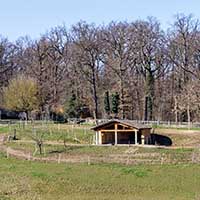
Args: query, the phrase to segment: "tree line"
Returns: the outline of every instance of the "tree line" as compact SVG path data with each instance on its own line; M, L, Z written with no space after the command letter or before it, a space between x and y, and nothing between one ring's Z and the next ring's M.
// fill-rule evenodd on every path
M33 40L28 37L22 37L13 43L1 36L0 41L0 97L1 107L5 107L15 111L36 112L38 116L44 113L52 113L56 115L62 115L79 118L89 117L98 118L108 118L115 117L123 119L152 120L183 121L200 121L200 102L199 98L200 74L200 30L199 20L190 15L178 14L173 23L165 32L155 18L150 17L146 20L138 20L131 22L112 22L107 25L95 25L82 21L74 25L69 29L64 26L58 26L45 33L38 40Z

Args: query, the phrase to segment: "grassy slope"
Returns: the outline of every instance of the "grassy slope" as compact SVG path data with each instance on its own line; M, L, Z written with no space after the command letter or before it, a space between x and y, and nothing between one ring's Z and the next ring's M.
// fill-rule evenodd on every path
M199 145L200 143L200 131L194 130L189 130L171 129L164 129L157 128L159 129L155 129L155 133L162 135L168 136L172 140L173 146L192 146L194 147Z
M140 147L130 146L132 147L124 146L74 146L67 146L65 149L64 145L48 145L44 145L46 152L47 153L51 153L55 151L55 152L72 154L77 155L85 154L90 155L103 155L105 156L109 154L135 154L132 152L139 153L153 153L180 154L191 153L195 150L192 148L182 148L172 149L156 148ZM27 144L18 142L14 143L15 142L11 142L6 144L8 146L14 148L12 149L22 150L30 152L33 152L35 149L35 144Z
M0 184L0 199L3 200L13 199L18 200L28 199L33 200L40 199L51 200L74 199L72 200L81 199L89 200L92 199L116 199L114 200L123 199L136 199L149 200L157 199L162 200L172 199L181 200L198 199L200 196L200 166L196 165L173 165L151 166L132 166L132 167L116 165L92 165L78 164L74 165L64 164L42 163L14 160L16 159L7 159L2 155L0 155L0 175L1 179Z
M5 159L0 153L0 200L17 199L15 200L32 199L36 200L41 199L61 199L88 199L135 199L146 200L157 199L161 200L174 199L200 199L200 166L196 165L173 165L151 166L145 165L132 167L116 165L94 165L78 164L74 165L70 164L41 163L35 162L21 161L13 159ZM92 131L79 127L75 127L72 133L72 126L64 125L51 125L43 127L38 123L37 130L46 132L45 136L46 140L58 140L63 132L68 132L73 138L76 131L76 137L86 143L90 140L88 136L92 136ZM124 153L129 148L125 147L110 147L106 148L96 147L71 147L64 152L66 156L70 154L81 155L88 154L86 155L95 154L105 155L109 153ZM157 152L185 156L191 153L191 149L164 150L158 149L147 149L141 148L138 152ZM26 133L32 131L32 127L28 125L24 131L18 124L11 127L0 127L0 133L7 133L17 127L17 134L20 138L29 139ZM10 144L13 148L26 149L32 152L34 149L34 145L16 144ZM183 141L181 135L168 135L178 144ZM63 146L46 146L46 151L59 150L63 150Z
M74 142L73 138L77 138L81 143L90 143L92 142L93 132L88 126L76 126L64 124L56 124L48 123L48 124L40 122L36 122L34 126L34 130L37 132L43 133L44 135L44 140L52 141L56 141L63 140L63 136L65 136L68 142L74 143ZM30 139L29 135L33 133L33 125L31 124L26 125L24 129L23 126L18 123L15 124L0 126L0 134L6 134L13 135L14 131L16 128L17 136L20 139L26 140L30 140Z
M80 143L92 143L93 139L94 131L90 130L90 126L86 125L74 126L66 124L57 124L49 123L47 124L39 121L35 123L34 128L36 132L44 133L44 140L47 141L63 141L63 137L65 137L67 142L72 143L76 143L78 142L73 139L77 138ZM200 132L198 131L182 129L178 129L159 127L155 128L154 126L155 129L155 133L167 136L171 138L173 143L173 146L195 146L199 144L200 140L199 134ZM0 134L6 134L13 135L15 128L17 131L17 137L20 139L26 140L30 140L32 139L28 136L33 132L33 125L29 123L24 130L22 125L20 126L19 122L16 124L11 124L9 127L8 125L0 126Z
M185 126L187 127L181 127L173 125L175 126L170 125L172 126L162 125L152 125L152 128L163 129L167 129L182 130L187 130L200 131L200 127L189 127Z

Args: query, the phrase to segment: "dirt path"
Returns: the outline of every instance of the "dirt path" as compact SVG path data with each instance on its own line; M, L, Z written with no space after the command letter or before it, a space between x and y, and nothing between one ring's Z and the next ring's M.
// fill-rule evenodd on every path
M32 140L16 140L11 142L18 143L33 144L34 144L36 143ZM63 146L64 145L63 142L51 141L45 141L44 144L49 145L59 145ZM67 146L88 146L88 144L78 144L70 143L66 143Z
M200 155L198 152L197 157L194 153L185 154L184 159L180 154L176 154L179 155L172 158L173 154L163 153L162 151L154 152L149 151L145 152L139 152L139 146L133 146L129 148L127 146L127 150L121 153L113 153L101 154L95 153L89 154L85 153L81 154L77 153L78 154L62 153L56 152L52 154L44 155L46 154L36 156L32 156L32 152L26 150L20 149L14 149L11 147L6 146L6 144L0 143L0 151L5 153L7 157L13 157L24 160L35 161L45 162L68 163L85 163L89 164L94 163L115 163L132 165L139 164L154 164L185 163L189 163L200 162ZM69 144L72 146L85 146L87 145L73 144ZM148 144L148 148L162 148L157 146L149 146ZM161 147L164 148L171 149L175 149L178 147ZM199 159L197 161L193 160L197 158ZM33 141L27 141L30 143ZM22 142L28 142L24 141Z
M186 149L195 148L199 148L200 142L199 144L193 145L183 145L169 146L165 146L149 145L129 145L129 147L134 147L152 148L167 149L173 149L188 148ZM35 142L31 140L15 140L17 141L13 141L11 142L22 144L35 144ZM45 141L44 144L47 145L51 145L62 146L65 145L61 142L53 141ZM91 145L88 144L78 144L70 143L66 143L67 146L82 147L91 146ZM116 146L127 147L128 147L126 144L119 144ZM108 147L111 145L98 145L100 147ZM200 137L199 135L199 139L200 141ZM97 146L96 145L92 145L93 146Z
M114 163L130 165L143 164L162 164L193 163L200 163L200 153L198 150L197 154L192 153L188 154L186 153L184 157L181 156L183 155L178 154L173 157L173 154L169 154L161 152L138 152L137 149L134 152L130 151L132 152L127 151L122 153L109 153L105 155L96 153L92 154L70 154L56 153L52 155L47 154L49 155L47 156L43 155L43 157L39 156L33 156L31 152L29 152L22 150L17 150L12 148L5 145L0 145L0 151L4 152L5 153L7 157L13 157L24 160L35 161L45 162L68 163L85 163L89 164L94 163Z

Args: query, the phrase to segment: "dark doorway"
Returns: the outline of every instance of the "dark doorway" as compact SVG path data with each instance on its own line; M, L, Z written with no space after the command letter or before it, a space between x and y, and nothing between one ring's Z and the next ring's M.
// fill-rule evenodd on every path
M151 134L151 144L165 146L171 146L172 145L172 141L171 138L168 137L163 135L155 134Z
M135 142L135 137L134 132L127 132L129 133L125 132L122 132L118 133L118 144L134 144Z
M102 144L115 144L115 133L113 132L104 132L106 133L102 133Z

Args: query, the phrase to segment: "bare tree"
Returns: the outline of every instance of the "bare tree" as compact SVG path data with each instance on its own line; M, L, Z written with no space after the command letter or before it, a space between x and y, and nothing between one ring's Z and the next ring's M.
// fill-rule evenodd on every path
M39 102L39 108L36 112L42 115L46 112L51 113L57 112L58 109L63 111L69 101L75 95L77 117L84 117L93 115L95 119L99 118L105 115L104 106L104 93L109 90L111 94L117 92L120 96L119 109L119 113L118 117L125 119L165 120L186 121L199 121L200 117L198 98L198 80L200 80L200 40L199 21L190 15L188 16L178 14L169 30L164 32L155 18L148 18L147 20L128 22L112 22L105 26L98 26L84 22L80 22L73 26L69 30L64 26L54 28L44 34L37 40L32 40L28 37L19 38L16 42L11 43L6 39L0 36L0 98L2 98L2 88L8 85L9 80L22 74L34 79L38 85L38 90L37 94Z
M145 87L144 120L152 120L153 118L153 111L155 95L155 80L164 74L167 67L165 60L165 52L164 39L164 35L160 28L160 26L158 22L152 18L148 18L150 19L147 21L138 21L135 23L133 25L135 29L136 38L137 42L137 51L138 55L137 60L137 67L141 74L143 75L145 83Z
M106 66L107 67L111 68L111 69L115 75L116 79L116 84L120 85L119 86L120 94L120 103L122 120L126 117L125 114L127 103L125 97L126 93L125 89L127 85L127 78L129 71L130 73L131 68L134 68L135 60L136 62L135 46L135 42L131 27L128 23L118 23L112 22L105 28L103 33L104 49L104 62Z
M197 113L195 114L199 115L200 105L200 94L199 90L200 84L199 80L193 80L192 82L188 82L187 85L185 85L182 91L177 97L177 106L180 112L185 112L187 113L187 117L188 125L190 125L191 121L191 115Z
M36 146L34 154L36 154L38 150L39 150L39 152L40 156L43 152L44 139L45 133L41 131L36 131L38 130L33 129L32 134L31 132L28 136L35 142Z
M2 89L3 87L8 85L9 79L11 79L17 70L17 65L15 61L15 60L17 53L17 46L14 44L10 42L6 39L0 36L0 97L2 94Z
M102 65L101 58L100 60L101 52L99 38L100 36L98 32L98 29L93 25L89 25L84 22L80 22L75 26L73 26L72 31L72 35L71 35L74 45L73 49L74 55L73 54L74 62L73 61L74 67L77 67L81 72L86 79L90 84L94 107L94 118L97 120L99 111L98 110L98 78Z

